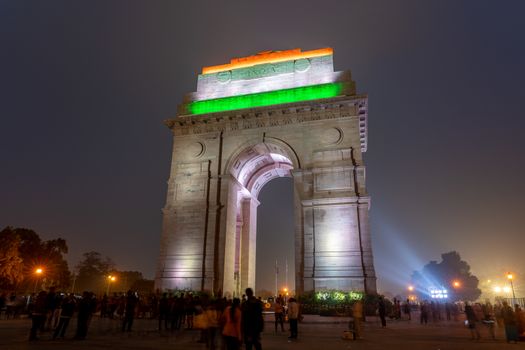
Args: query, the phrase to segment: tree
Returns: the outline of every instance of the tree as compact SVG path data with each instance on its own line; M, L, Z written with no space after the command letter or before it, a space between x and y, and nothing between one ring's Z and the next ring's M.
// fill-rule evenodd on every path
M84 290L100 292L106 289L107 281L107 277L114 269L115 264L113 262L109 257L103 258L99 252L91 251L83 254L83 258L76 266L78 273L76 277L75 288L76 291L84 291Z
M50 284L63 288L68 287L71 279L71 274L68 267L68 264L63 255L68 253L68 248L65 240L60 238L52 240L46 241L41 244L40 253L41 259L46 262L49 272L48 277Z
M140 293L145 294L153 292L154 288L154 280L144 279L139 279L134 282L130 287L131 290L136 291Z
M115 263L108 257L103 258L99 252L92 251L84 253L81 261L77 264L76 268L78 272L75 279L75 291L82 291L86 290L95 292L101 294L108 292L112 293L117 292L126 292L129 290L144 292L152 292L154 281L145 279L140 271L120 271L115 268ZM109 279L110 276L116 279Z
M1 268L0 275L0 286L4 288L27 290L33 289L32 285L36 285L37 280L41 282L43 286L55 286L60 289L68 287L70 280L70 274L67 262L63 256L69 251L65 240L61 238L47 241L42 241L38 234L33 230L22 228L13 228L8 226L0 232L0 264ZM34 273L37 266L43 269L42 275L37 278Z
M422 272L414 271L412 275L412 282L421 299L428 299L430 296L430 288L446 290L449 300L477 300L481 294L481 290L478 287L479 282L478 278L470 273L470 267L468 263L462 260L459 253L452 251L441 255L442 261L439 263L435 261L431 261L423 267Z
M131 289L131 290L135 290L134 285L139 281L144 280L142 273L137 271L114 271L111 273L118 277L114 287L112 287L112 290L117 291L126 292Z
M18 248L20 244L20 238L10 230L9 231L3 230L0 234L0 286L6 287L7 286L12 286L16 285L22 281L24 277L23 272L23 259L20 257Z

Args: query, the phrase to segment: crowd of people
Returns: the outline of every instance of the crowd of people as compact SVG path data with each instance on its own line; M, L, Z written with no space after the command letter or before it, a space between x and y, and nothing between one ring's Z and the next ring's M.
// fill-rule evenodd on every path
M487 329L488 339L496 339L495 331L496 327L505 331L506 342L516 342L525 339L525 313L519 304L515 304L514 308L505 301L497 301L493 306L488 300L484 303L477 302L475 303L466 302L462 303L442 302L424 300L419 303L414 303L407 299L403 304L397 298L393 300L390 312L387 312L386 302L383 297L379 297L377 305L377 313L380 319L382 327L386 327L387 323L387 318L412 320L412 312L419 312L419 321L421 325L426 325L430 322L435 323L443 321L458 321L462 320L470 331L471 340L480 340L484 329ZM463 314L465 315L464 319L459 316Z
M211 298L205 294L200 295L187 292L140 295L131 291L123 294L104 295L98 299L94 293L88 292L78 295L57 292L53 287L46 291L41 291L26 298L20 299L13 295L8 296L4 294L0 296L0 303L6 304L11 300L24 300L18 303L24 306L32 321L29 337L30 342L38 340L43 332L50 332L52 340L63 339L70 326L71 319L76 318L76 327L73 339L78 340L86 339L90 323L94 314L98 314L102 318L112 319L121 322L121 332L131 332L135 318L157 319L159 331L199 330L199 342L206 343L209 349L216 349L219 343L223 344L227 350L239 349L244 342L246 349L262 350L261 335L264 328L263 303L260 298L255 297L252 289L247 288L242 298ZM276 328L279 321L284 332L283 320L288 319L290 324L290 339L297 339L298 333L299 305L293 297L287 300L280 296L276 301ZM15 315L6 313L6 317L16 317Z
M505 330L506 341L517 343L521 337L525 337L525 313L517 303L514 307L509 305L507 301L497 303L493 306L489 301L484 304L478 303L471 304L467 302L464 308L466 319L466 323L470 331L472 339L479 340L481 337L480 328L484 327L488 329L489 336L495 340L495 326Z
M59 293L53 287L46 291L42 291L27 298L4 294L0 294L0 310L4 311L6 318L14 317L23 312L27 312L32 320L29 338L32 341L38 340L41 332L50 332L52 339L64 339L73 317L77 320L73 339L81 340L86 338L92 317L96 312L102 318L115 319L123 333L132 331L135 318L144 318L158 320L158 331L175 331L196 329L200 331L199 341L207 344L207 348L214 349L221 343L226 349L239 349L243 342L247 349L261 349L261 334L264 328L263 307L262 301L254 296L252 290L248 288L242 298L211 298L205 294L200 295L186 292L141 295L131 291L124 293L103 296L98 298L92 292L85 292L81 295ZM483 303L460 303L429 301L417 303L395 299L391 302L380 296L377 301L376 312L382 327L387 327L387 319L412 321L413 312L419 318L418 322L423 325L445 321L464 321L474 341L486 337L496 339L495 329L504 329L507 342L517 342L525 336L525 313L518 304L513 307L504 300L493 305L489 302ZM287 299L280 295L273 301L275 332L285 332L284 322L289 321L290 341L298 338L298 322L302 317L298 302L293 298ZM362 338L362 323L364 319L364 306L362 301L356 301L351 308L351 330L355 339Z

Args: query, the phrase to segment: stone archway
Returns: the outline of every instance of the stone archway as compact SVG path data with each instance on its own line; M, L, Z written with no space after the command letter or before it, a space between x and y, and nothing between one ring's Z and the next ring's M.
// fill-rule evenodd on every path
M294 186L295 279L297 292L332 289L375 292L376 286L368 218L370 199L367 192L365 168L362 155L367 149L367 96L355 94L355 85L348 72L334 72L331 48L306 52L299 50L263 54L236 60L229 64L204 69L199 78L197 91L187 96L176 117L165 122L173 133L173 150L166 202L163 212L163 229L155 286L160 289L182 289L205 290L232 295L255 283L255 245L257 196L263 185L275 177L292 176Z
M228 212L235 213L234 220L235 224L228 222L226 234L224 276L223 286L234 284L234 295L241 295L243 290L248 287L255 287L256 236L257 220L258 195L263 186L273 179L279 177L292 177L291 171L294 167L298 167L299 163L293 151L288 146L277 140L267 140L247 147L233 156L231 161L226 166L227 171L233 178L230 183L232 200L228 201ZM228 220L233 220L233 216L228 216Z

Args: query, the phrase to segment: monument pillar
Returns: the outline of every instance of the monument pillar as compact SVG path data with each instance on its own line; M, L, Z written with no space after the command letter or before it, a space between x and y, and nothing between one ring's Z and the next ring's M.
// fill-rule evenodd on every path
M242 246L241 250L242 254L241 261L241 295L247 287L256 288L255 282L256 272L256 241L257 219L257 208L260 203L257 199L250 197L243 199L242 204L243 219L242 234Z

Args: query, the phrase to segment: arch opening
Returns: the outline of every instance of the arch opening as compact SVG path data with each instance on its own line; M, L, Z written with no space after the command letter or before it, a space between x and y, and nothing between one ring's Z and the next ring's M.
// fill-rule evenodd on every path
M286 294L293 295L295 288L295 242L294 227L293 182L292 178L283 177L274 179L267 183L260 192L258 198L261 203L257 209L257 227L256 278L256 294L265 298L271 295Z
M289 154L294 154L281 146L267 142L263 142L248 147L238 153L232 162L229 171L233 178L230 187L230 193L235 199L229 202L228 212L233 213L228 224L227 243L233 248L225 255L224 278L224 285L232 287L232 294L237 296L242 294L244 289L248 287L255 288L256 264L257 218L257 208L260 203L258 199L260 192L265 185L275 178L292 177L291 172L294 168L294 162Z

